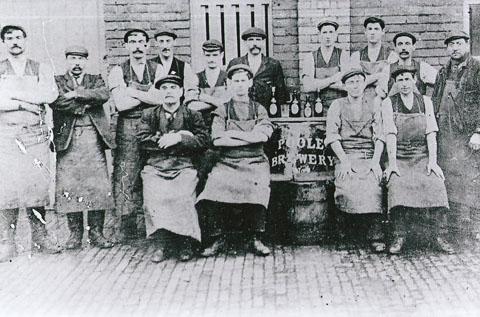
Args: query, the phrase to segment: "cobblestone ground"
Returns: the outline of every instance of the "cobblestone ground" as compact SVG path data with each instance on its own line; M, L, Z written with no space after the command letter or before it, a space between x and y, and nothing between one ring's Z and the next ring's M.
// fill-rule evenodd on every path
M362 245L354 245L344 252L332 246L284 247L276 246L272 255L264 258L245 253L197 259L184 263L168 260L157 265L149 260L153 250L146 241L130 245L119 245L109 250L87 247L79 251L67 252L57 255L31 255L26 251L11 262L0 264L0 316L24 315L55 316L117 316L130 315L153 316L301 316L305 315L358 316L426 316L453 315L478 316L480 309L480 250L471 245L463 244L456 255L445 255L427 247L416 248L401 256L375 255ZM24 220L19 225L19 234L28 234L28 226Z

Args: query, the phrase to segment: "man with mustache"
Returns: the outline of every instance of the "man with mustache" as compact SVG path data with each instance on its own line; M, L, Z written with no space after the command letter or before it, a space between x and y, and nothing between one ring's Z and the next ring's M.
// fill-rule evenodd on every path
M301 78L303 91L311 94L311 102L319 97L326 110L334 100L346 96L343 86L340 81L342 76L341 68L344 68L349 61L349 54L336 46L335 43L337 41L339 24L332 20L325 20L318 24L318 28L320 35L320 46L317 51L307 55L303 60L303 66Z
M156 42L158 46L158 55L150 61L158 64L157 77L161 78L167 75L176 75L182 78L185 95L196 90L197 82L197 77L189 64L177 58L174 51L175 50L177 35L173 30L166 28L161 28L154 36Z
M400 32L395 35L393 39L394 47L395 51L398 56L398 60L390 65L390 73L392 74L401 67L408 66L413 66L416 70L416 92L422 95L426 95L428 86L433 87L437 73L437 70L426 62L420 61L413 59L413 54L416 48L417 38L412 33L406 32ZM392 95L396 94L399 90L395 86L395 80L391 76L389 83L389 94Z
M0 62L0 220L0 262L7 261L15 255L15 234L19 208L26 208L31 228L32 242L32 251L39 251L49 253L56 253L60 251L57 245L49 239L45 226L45 206L50 205L49 188L53 176L50 164L51 135L50 130L46 123L46 104L53 102L59 96L52 71L48 66L28 58L26 54L27 34L21 26L7 25L0 30L0 36L6 48L7 58Z
M286 86L282 67L279 61L273 58L265 56L262 52L267 36L263 29L252 27L242 33L241 38L245 43L248 50L247 55L232 59L229 63L227 69L238 64L249 65L254 75L253 80L253 85L251 89L251 94L253 99L261 104L268 110L272 97L272 87L275 87L275 99L279 105L287 103L288 97L288 92Z
M139 235L143 235L143 215L142 188L140 176L144 160L140 150L136 134L143 110L158 104L158 99L155 94L153 85L156 81L157 63L146 59L146 53L148 48L149 38L147 32L141 29L131 29L124 34L124 44L129 53L129 58L121 64L112 68L109 77L109 86L118 114L116 137L117 149L114 151L113 190L117 214L121 216L121 232L125 240L135 239Z
M445 174L448 197L451 209L461 215L476 219L480 211L480 199L478 199L480 191L480 109L479 105L480 95L480 62L473 58L470 53L469 35L462 31L454 31L448 35L444 42L450 59L447 64L440 69L435 82L432 98L439 128L438 138L439 150L439 163ZM477 227L474 230L479 238Z
M101 76L85 73L85 68L88 56L88 50L81 46L71 46L66 49L65 53L68 69L66 73L55 77L59 92L59 98L52 104L54 124L54 140L57 152L56 208L59 213L66 213L70 235L65 245L65 249L77 249L81 247L84 228L83 223L83 210L88 212L89 239L91 244L103 248L109 248L114 245L103 236L103 230L105 215L105 210L114 208L111 185L107 170L105 150L114 148L114 142L104 110L103 105L109 98L108 90Z

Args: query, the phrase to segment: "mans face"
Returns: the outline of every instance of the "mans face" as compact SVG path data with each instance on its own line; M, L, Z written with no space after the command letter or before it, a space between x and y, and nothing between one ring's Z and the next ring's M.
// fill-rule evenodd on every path
M68 55L66 58L68 68L69 72L70 72L75 75L80 75L83 73L87 59L86 57L75 55Z
M26 39L22 31L18 30L13 30L13 31L5 34L4 38L4 42L7 48L8 53L13 56L18 56L24 53L25 49Z
M168 83L163 83L159 88L160 93L160 97L163 102L167 104L174 104L180 102L180 99L183 94L183 88L178 85L174 83L170 83L166 82Z
M247 37L246 44L248 49L251 55L257 55L261 54L261 50L263 45L263 39L262 37L258 37L252 36L248 38Z
M159 48L160 55L167 59L173 56L173 50L176 42L173 38L173 37L166 35L161 35L155 38L158 44Z
M468 42L464 39L457 39L455 40L451 40L447 45L447 51L450 56L453 60L461 60L469 51L469 47Z
M127 49L129 50L130 56L136 59L141 59L145 57L148 46L148 43L146 38L145 35L139 32L135 32L130 34L128 38L128 42L126 44Z
M411 38L407 36L401 36L396 39L395 48L395 50L398 55L402 60L406 60L411 58L413 53L415 49L415 46Z
M369 43L374 44L381 42L384 32L379 23L368 23L365 29L365 34Z
M401 74L400 74L396 77L395 82L396 82L401 94L406 95L410 94L413 91L415 83L415 77L412 73L406 72Z
M238 97L243 97L248 96L248 91L251 86L252 86L253 82L253 80L249 77L247 72L245 71L240 71L242 72L237 72L233 74L231 79L228 82L229 87L234 95Z
M365 88L365 78L361 75L356 75L349 78L345 81L345 87L349 96L354 97L354 98L362 96Z
M330 47L336 42L338 35L337 31L336 31L334 26L330 25L325 25L321 27L320 32L320 43L327 47Z
M207 67L211 69L215 69L221 65L222 64L223 56L223 52L219 50L215 50L217 51L204 51L204 56L206 61Z

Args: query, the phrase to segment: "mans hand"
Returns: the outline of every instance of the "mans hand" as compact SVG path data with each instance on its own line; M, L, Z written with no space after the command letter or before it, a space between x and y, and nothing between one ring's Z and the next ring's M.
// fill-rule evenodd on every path
M373 172L374 175L378 182L379 181L380 183L382 176L382 171L379 163L377 162L371 162L370 164L368 173Z
M385 171L384 170L383 176L386 182L388 182L393 174L397 174L398 177L402 176L401 175L399 171L398 166L395 164L390 164Z
M430 163L430 161L427 165L427 175L431 175L432 172L437 176L443 180L445 180L444 174L443 173L439 165L435 162L436 163Z
M352 176L351 175L356 172L353 168L350 161L348 160L346 160L341 162L341 167L339 173L339 177L342 181L343 180L348 176Z
M469 143L469 147L474 150L479 150L480 148L480 133L474 133L471 137Z
M64 98L69 99L73 99L77 97L78 97L78 95L76 91L74 90L69 92L68 92L64 94Z
M176 133L179 133L181 135L189 136L192 137L194 136L192 132L185 130L181 130Z
M387 95L387 93L384 88L380 85L377 85L375 89L375 90L377 97L382 98L380 99L385 99Z
M166 133L168 134L164 134L158 141L158 144L160 148L165 149L175 145L181 142L181 134L179 133Z

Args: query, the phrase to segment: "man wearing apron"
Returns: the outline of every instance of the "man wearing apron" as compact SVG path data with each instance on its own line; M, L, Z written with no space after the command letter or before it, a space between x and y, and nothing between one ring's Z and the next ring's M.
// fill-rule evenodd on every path
M88 56L88 50L81 46L72 46L64 50L68 67L66 74L55 77L59 92L59 97L51 106L53 110L54 128L54 140L57 151L56 208L59 213L66 213L70 235L65 245L65 249L76 249L81 247L84 228L83 221L83 211L88 211L89 240L92 245L102 248L109 248L114 245L103 237L103 229L106 210L114 207L111 184L107 169L105 150L114 148L114 140L110 133L109 125L102 105L109 99L108 90L101 76L84 73L85 66Z
M227 83L227 74L221 67L224 54L224 49L222 43L215 39L206 41L202 44L202 48L206 66L201 72L197 73L198 81L197 91L186 97L186 102L191 110L201 111L205 123L210 130L212 121L211 116L212 111L221 106L231 98L230 94L227 90L226 81ZM193 160L196 165L199 173L199 183L198 187L199 193L203 188L208 174L215 163L218 156L218 152L212 149L208 149L202 157L198 157Z
M371 102L364 94L366 76L361 69L355 69L348 72L342 77L342 81L348 94L346 98L338 99L333 102L327 115L327 119L325 145L330 145L336 155L335 176L335 203L340 212L339 217L344 225L348 214L354 215L357 223L361 214L368 225L368 239L374 252L383 252L385 248L381 227L382 215L382 193L381 182L382 172L379 162L384 147L381 122L380 104Z
M262 54L262 50L265 46L265 41L267 37L265 31L256 27L248 29L242 33L241 38L245 43L248 50L247 55L232 59L229 63L227 69L237 64L248 65L254 74L253 81L253 85L251 89L251 96L254 101L258 102L268 109L272 98L272 87L275 87L275 98L278 105L285 104L289 100L282 67L279 61L275 59Z
M464 218L470 218L474 225L478 220L480 209L480 201L479 197L480 189L480 112L479 102L480 98L480 63L469 54L469 37L465 32L457 31L448 35L445 41L450 58L447 64L439 72L435 84L432 98L439 128L438 138L439 152L439 163L445 174L447 191L451 209ZM475 227L475 232L478 236L479 229Z
M382 19L375 17L369 17L364 21L365 33L367 40L367 45L359 51L352 54L352 64L356 67L360 67L367 76L365 94L368 98L373 99L376 95L382 99L386 97L388 89L388 81L390 76L389 69L389 64L394 61L394 56L389 48L388 48L381 43L384 35L385 23Z
M388 156L388 168L383 172L387 181L388 199L388 208L393 224L394 231L393 235L394 239L389 249L390 254L399 254L407 237L408 227L420 218L423 223L426 215L434 220L432 226L436 243L443 252L453 253L453 249L446 240L446 212L449 207L443 173L437 162L437 149L436 134L438 130L434 114L432 101L429 97L418 94L414 90L417 81L415 75L417 71L414 65L398 67L392 74L399 92L385 99L382 104L382 116ZM413 220L409 222L409 218Z
M142 188L140 174L143 167L144 159L141 153L136 136L137 128L141 118L142 110L152 106L158 103L153 86L155 80L157 64L146 59L149 37L145 31L140 29L133 29L126 32L124 36L125 45L129 52L129 59L118 66L113 67L110 73L108 81L110 90L118 113L118 121L116 131L116 139L117 147L113 154L113 191L117 216L121 216L121 235L123 239L128 240L144 235L143 228Z
M266 212L270 196L270 169L268 159L263 150L263 145L271 136L273 132L273 126L268 119L268 114L265 108L250 98L248 92L253 83L252 79L253 73L248 65L238 64L229 68L227 72L229 88L232 92L233 98L222 106L218 108L213 112L212 135L213 145L220 150L220 158L208 176L205 188L196 201L204 203L201 207L210 212L211 227L217 230L210 233L213 243L203 251L203 256L211 256L219 252L224 246L225 240L224 233L228 218L233 216L235 211L240 211L242 218L248 225L248 238L250 247L256 255L267 256L271 250L262 243L261 238L265 230Z
M319 97L326 111L334 100L347 96L340 81L342 76L341 70L349 63L349 54L335 45L338 37L338 30L339 24L331 20L324 20L318 24L318 28L320 35L320 46L317 51L313 52L304 57L303 62L301 80L302 78L302 88L304 92L309 93L310 102L314 102L318 96Z
M393 74L398 68L406 66L413 66L416 70L416 90L415 92L421 95L426 95L428 86L433 87L437 73L436 69L427 63L422 61L418 61L412 58L414 52L416 47L417 38L412 33L406 32L396 33L393 39L395 53L398 57L398 60L390 65L390 74ZM398 89L394 86L395 80L391 76L388 87L390 96L398 93Z
M31 228L32 240L32 251L40 251L50 253L55 253L60 251L59 247L49 239L45 226L45 206L50 205L49 192L49 187L54 176L54 171L51 165L51 132L46 123L46 104L54 101L58 94L52 70L45 65L25 57L26 33L21 26L6 25L0 32L0 36L7 50L7 59L0 61L0 215L0 262L7 261L15 255L15 244L14 239L19 208L27 208L27 213Z
M152 262L159 262L163 261L168 251L177 250L179 260L187 261L193 257L193 241L200 242L201 236L197 213L195 208L197 179L197 172L194 167L191 158L205 149L209 142L209 135L200 113L189 109L180 102L183 94L182 78L176 75L167 75L155 84L163 104L144 111L137 135L142 149L147 150L147 162L142 172L144 201L147 235L155 239L156 249L152 257Z

